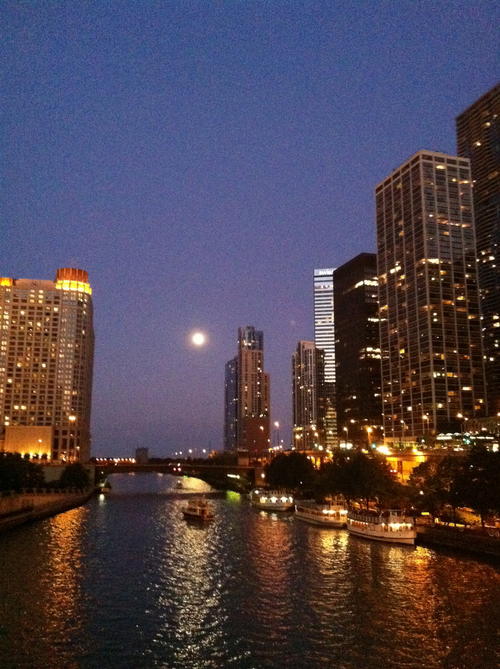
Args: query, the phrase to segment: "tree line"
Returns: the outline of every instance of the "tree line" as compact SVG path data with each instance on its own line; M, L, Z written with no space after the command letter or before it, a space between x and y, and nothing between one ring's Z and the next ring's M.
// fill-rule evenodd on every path
M475 446L464 456L449 456L436 460L427 460L414 469L410 477L409 484L414 504L418 510L425 510L434 517L441 517L451 510L452 520L456 520L456 510L461 507L468 507L479 515L483 526L488 516L500 513L500 452L492 452L481 446Z
M413 470L407 485L398 482L395 473L385 459L377 453L367 453L360 451L336 451L331 462L325 463L317 470L305 454L298 452L277 455L266 467L266 480L270 486L290 489L300 496L314 497L319 501L327 496L342 495L348 503L356 502L367 508L374 504L386 508L404 508L427 512L434 517L441 516L451 509L453 515L458 507L469 507L479 515L483 524L489 515L500 514L500 453L488 451L485 447L475 446L466 454L458 456L447 456L426 461Z
M88 471L79 463L71 463L64 468L58 481L47 483L45 481L43 469L40 465L29 460L16 453L0 453L0 492L5 491L19 492L24 489L41 488L63 489L68 488L88 489L91 483Z

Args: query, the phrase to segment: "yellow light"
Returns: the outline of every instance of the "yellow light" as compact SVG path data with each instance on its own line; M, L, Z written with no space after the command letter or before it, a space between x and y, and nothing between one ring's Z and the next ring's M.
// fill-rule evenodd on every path
M59 290L63 290L81 292L91 295L92 293L92 289L89 283L82 282L69 280L65 279L61 279L56 281L55 288Z

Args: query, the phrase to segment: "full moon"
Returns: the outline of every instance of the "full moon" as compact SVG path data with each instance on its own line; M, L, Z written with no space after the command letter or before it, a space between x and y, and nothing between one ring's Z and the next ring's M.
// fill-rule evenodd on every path
M191 340L194 346L200 347L203 346L206 342L206 337L204 333L197 331L199 332L194 332L191 337Z

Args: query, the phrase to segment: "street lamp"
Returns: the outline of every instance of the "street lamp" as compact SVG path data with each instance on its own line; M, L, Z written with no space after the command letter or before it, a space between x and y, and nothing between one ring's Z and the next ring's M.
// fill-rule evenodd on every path
M424 438L429 426L429 418L428 414L423 414L422 416L423 424L423 428Z
M367 444L369 448L371 444L371 439L372 427L368 426L366 426L367 438Z
M465 416L460 412L456 414L456 416L460 421L460 426L461 434L463 437L464 431L464 426L468 418Z
M279 421L275 421L274 424L275 429L276 427L277 437L277 444L276 444L279 448L280 440L280 433L279 431L280 425Z

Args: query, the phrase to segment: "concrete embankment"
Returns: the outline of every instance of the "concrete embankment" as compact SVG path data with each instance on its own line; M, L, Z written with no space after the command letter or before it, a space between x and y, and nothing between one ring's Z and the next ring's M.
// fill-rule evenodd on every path
M48 517L66 511L84 504L92 495L94 491L56 491L45 492L25 493L4 495L0 497L0 532L15 527L24 523Z
M473 554L486 556L500 559L500 539L495 536L491 536L478 530L466 529L460 529L452 527L428 526L417 526L417 540L419 544L433 546L441 546Z

